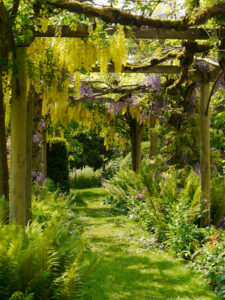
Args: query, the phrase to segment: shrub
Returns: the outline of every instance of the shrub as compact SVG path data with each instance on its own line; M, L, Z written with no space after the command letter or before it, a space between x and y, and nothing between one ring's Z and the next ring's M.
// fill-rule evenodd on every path
M69 192L69 169L68 158L66 142L63 138L53 138L48 142L47 149L47 177L51 179L57 187L59 187L62 192Z
M108 191L110 195L107 199L107 202L112 204L113 205L122 213L124 213L128 211L128 201L129 203L131 197L136 195L138 190L141 189L140 184L141 186L141 182L134 172L130 170L126 170L124 171L120 171L109 180L104 181L104 188Z
M225 276L224 272L225 268L225 233L222 231L218 231L213 228L211 228L210 232L207 236L204 245L200 248L193 254L193 259L191 265L194 269L202 272L205 277L210 280L210 282L215 291L224 299L225 295Z
M70 184L71 188L80 189L88 188L97 187L101 185L101 175L102 171L103 170L99 169L95 171L90 167L85 167L85 168L77 170L74 172L70 174Z
M167 232L167 238L166 243L170 250L180 257L186 259L190 259L195 251L199 249L206 237L206 230L200 228L195 224L191 222L189 213L190 205L187 201L187 199L183 198L177 203L171 206L170 210L168 211L169 215L169 224Z

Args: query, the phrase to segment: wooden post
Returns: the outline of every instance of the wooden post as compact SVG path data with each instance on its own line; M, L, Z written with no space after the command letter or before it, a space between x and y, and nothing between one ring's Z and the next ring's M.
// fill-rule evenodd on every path
M33 109L35 93L34 87L31 84L30 88L27 103L27 108L26 129L26 152L27 150L26 157L26 162L27 166L26 173L26 223L30 220L31 216L32 185L32 180L31 176L32 168L32 152L33 132Z
M5 118L4 99L3 93L2 78L2 74L0 70L0 198L4 195L7 200L8 200L9 193L8 188L8 171L7 158L7 154L5 126Z
M154 130L156 123L156 117L153 115L151 115L150 118L150 131L151 129L150 136L150 158L154 158L156 155L156 148L157 138L157 134L151 130Z
M202 217L201 218L201 226L204 227L210 225L210 131L209 133L210 125L210 121L209 112L206 116L206 109L209 97L209 81L204 81L206 82L201 82L200 89L201 89L200 102L200 175L201 195L200 204Z
M131 119L130 126L131 145L131 149L132 165L132 170L136 172L140 168L141 162L141 149L142 133L143 125L138 122L137 120L133 119Z
M17 60L19 68L18 73L18 80L16 84L16 82L15 75L12 79L12 93L11 116L11 162L10 185L10 221L15 221L22 226L26 226L27 216L26 190L27 170L27 164L26 153L27 149L26 144L26 131L27 99L27 74L26 59L25 55L26 53L25 49L17 49ZM19 92L16 85L18 82L19 86Z

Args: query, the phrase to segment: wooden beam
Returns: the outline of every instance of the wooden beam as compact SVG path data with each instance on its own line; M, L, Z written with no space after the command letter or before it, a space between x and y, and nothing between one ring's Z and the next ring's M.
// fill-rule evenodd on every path
M208 73L203 73L199 71L194 69L195 70L189 70L189 77L192 81L196 81L201 82L206 80L210 82L214 82L218 76L218 75L221 70L219 67L216 67Z
M150 73L165 74L179 74L181 70L182 69L178 66L161 65L157 65L153 66L146 65L141 68L137 69L126 68L126 66L123 67L122 72L123 73L142 73L146 74ZM109 65L108 70L108 72L113 73L115 72L114 65ZM94 67L91 72L96 72L96 73L100 72L100 71L99 67Z
M190 28L185 30L163 29L152 28L146 27L140 28L134 28L131 30L126 29L125 32L127 37L134 37L140 39L162 39L195 40L195 39L200 40L206 40L210 38L211 34L216 35L217 33L221 36L225 36L225 29L215 30L212 32L208 32L201 28ZM76 31L72 30L69 26L66 25L55 27L51 25L48 26L48 30L44 33L40 31L34 31L35 37L55 37L59 36L59 31L61 37L76 38L85 38L89 36L88 30L88 26L84 25L79 25ZM105 30L110 36L117 30L114 28L106 28Z

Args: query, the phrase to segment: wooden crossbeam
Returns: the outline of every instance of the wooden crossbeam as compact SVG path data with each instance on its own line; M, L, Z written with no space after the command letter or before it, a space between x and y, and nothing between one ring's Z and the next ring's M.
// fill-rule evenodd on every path
M210 32L205 30L201 28L190 28L186 30L162 29L150 28L144 27L142 28L134 28L130 30L126 29L125 32L127 37L134 37L140 39L161 39L194 40L206 40L210 38L213 34L217 34L220 36L225 36L225 29L220 29L220 31L216 29ZM59 31L61 37L73 38L77 37L82 38L88 37L89 33L88 30L88 26L84 25L79 25L76 31L72 30L69 26L65 25L56 27L50 25L45 33L38 31L34 31L35 37L55 37L59 36ZM115 32L115 28L106 28L107 34L111 35Z
M179 74L181 70L182 69L178 66L162 65L158 65L152 66L146 65L148 66L143 66L143 67L136 70L135 69L127 68L125 65L122 69L122 73L141 73L146 74L150 73L165 74ZM109 65L108 70L108 72L113 73L115 72L114 65ZM99 67L94 67L91 72L94 72L99 73L100 71Z
M153 74L153 73L160 74L178 74L181 72L181 68L178 66L160 65L156 65L154 66L149 66L143 67L137 70L133 70L129 68L129 69L125 67L122 68L122 73L130 73L130 74L134 73ZM203 74L196 70L189 70L189 76L191 80L200 82L205 80L213 82L217 77L220 71L220 67L217 67L208 73ZM115 72L114 67L113 65L109 65L108 70L109 73L113 73ZM99 73L100 71L99 67L94 67L91 72L94 72ZM208 78L203 78L204 76Z

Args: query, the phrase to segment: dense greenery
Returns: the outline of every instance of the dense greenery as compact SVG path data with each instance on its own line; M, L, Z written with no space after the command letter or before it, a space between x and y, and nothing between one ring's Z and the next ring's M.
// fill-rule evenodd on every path
M99 255L92 266L89 259L87 265L82 264L83 254L95 258L99 247L105 255L101 270L108 271L102 282L97 271L95 279L102 283L115 282L113 292L106 291L113 299L137 296L139 300L145 293L145 288L152 292L152 281L155 291L150 296L157 299L172 297L201 297L204 291L188 292L188 285L175 292L165 284L165 291L157 292L160 281L157 272L165 277L172 270L174 265L166 262L166 269L155 260L151 269L150 258L137 253L142 247L138 248L130 230L124 226L120 236L118 227L125 221L133 228L132 221L136 221L147 232L140 241L150 249L160 247L177 256L205 276L219 296L225 297L225 182L224 178L225 170L225 104L224 100L225 78L225 0L219 0L161 0L157 1L115 0L96 1L26 0L1 0L0 5L0 239L0 298L14 300L91 298L96 295L96 299L107 298L107 294L97 294L90 283L90 294L85 295L85 281L103 258ZM104 188L107 192L95 190L95 196L108 194L107 203L111 205L104 208L97 200L82 202L82 191L77 195L70 194L70 188L83 188L100 186L105 178ZM135 277L145 279L142 286L132 285L128 275L133 268ZM87 228L86 234L91 246L85 247L82 224ZM117 281L124 285L122 292L117 296ZM119 250L112 251L114 240ZM93 239L100 242L97 247L93 246ZM94 192L86 191L88 200ZM93 218L100 219L96 227ZM180 283L186 277L179 276ZM175 287L178 283L170 278ZM153 238L151 244L146 236ZM32 172L34 188L32 193ZM113 260L116 254L116 268ZM46 138L48 143L46 156Z
M81 262L81 258L84 248L83 242L81 236L81 230L76 221L76 217L70 207L75 201L75 195L68 196L62 195L57 191L53 193L48 191L45 186L40 194L38 186L34 191L32 222L23 230L20 226L13 223L9 225L4 225L1 221L0 236L1 241L0 254L0 298L13 300L18 299L69 299L74 299L83 293L80 270ZM1 211L1 217L4 212Z
M62 192L69 192L69 167L68 158L67 145L65 140L61 138L51 138L49 141L47 148L47 177L53 180L54 184L60 188Z
M193 267L203 272L206 277L210 279L212 285L218 292L223 297L225 292L224 285L224 271L225 263L224 259L225 247L225 236L223 230L216 229L213 227L199 228L199 220L201 216L199 202L200 191L198 174L189 166L183 169L176 169L172 166L166 166L162 164L159 169L161 157L155 157L155 163L145 160L138 174L128 169L124 169L115 174L111 180L105 182L104 186L108 192L110 192L107 202L112 203L120 212L129 214L130 218L140 223L141 226L155 235L157 241L164 244L166 248L174 253L183 259L188 260ZM225 182L224 177L218 174L214 174L212 181L212 195L211 193L212 206L211 217L215 226L224 217L225 211L225 195L224 190Z
M82 125L79 125L73 118L65 129L65 138L68 144L69 163L72 170L73 168L80 169L86 166L90 166L96 170L102 167L105 163L105 161L111 158L113 153L112 150L106 151L104 144L104 138L102 137L93 130L88 130L88 128ZM96 124L97 127L101 125L100 124Z
M211 300L220 298L211 292L204 279L195 272L187 267L177 259L172 256L161 249L158 249L152 234L145 231L126 215L119 214L112 205L104 205L103 202L107 195L106 191L101 188L93 188L77 191L77 197L84 201L76 207L76 211L83 222L84 228L88 242L88 245L92 251L84 253L84 258L92 262L94 256L99 262L97 266L86 282L87 292L85 299L130 299L139 300L141 296L144 299L173 299L182 298Z

